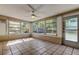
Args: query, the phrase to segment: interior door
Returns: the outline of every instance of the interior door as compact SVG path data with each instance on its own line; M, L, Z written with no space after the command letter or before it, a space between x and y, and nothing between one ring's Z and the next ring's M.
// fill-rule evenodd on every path
M68 16L70 17L65 17L64 20L64 24L63 22L64 26L63 25L64 29L64 44L70 46L74 47L79 48L79 41L78 36L78 32L79 24L78 26L79 19L78 21L78 16Z

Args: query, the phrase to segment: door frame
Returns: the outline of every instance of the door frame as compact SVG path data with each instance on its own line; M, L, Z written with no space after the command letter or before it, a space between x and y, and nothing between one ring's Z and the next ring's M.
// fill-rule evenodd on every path
M71 15L73 16L62 17L62 41L64 45L70 46L75 48L79 48L79 15ZM78 42L71 41L65 40L65 19L69 18L73 18L71 17L77 17L78 18L77 21L77 36L78 40L77 38Z

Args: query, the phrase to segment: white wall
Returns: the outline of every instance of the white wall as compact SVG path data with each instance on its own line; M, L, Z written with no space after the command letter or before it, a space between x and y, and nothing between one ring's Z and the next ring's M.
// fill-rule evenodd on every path
M0 20L0 35L6 35L6 24L1 22Z

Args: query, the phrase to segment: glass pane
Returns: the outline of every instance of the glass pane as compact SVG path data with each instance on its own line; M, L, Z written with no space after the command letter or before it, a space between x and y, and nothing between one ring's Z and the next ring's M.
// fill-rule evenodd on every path
M38 27L37 30L38 33L44 33L45 31L45 21L39 21L37 27Z
M20 34L20 22L16 21L9 21L9 34Z
M46 33L49 34L56 35L56 27L57 29L56 19L52 19L52 17L50 20L46 20Z
M32 26L34 34L35 33L37 33L37 22L34 22Z
M22 22L21 25L21 33L29 33L29 30L30 24L26 22Z
M15 25L13 24L9 24L9 27L20 27L20 24L16 25L18 24Z
M65 20L65 40L67 40L77 42L77 38L78 40L77 35L77 26L78 28L77 21L77 17L73 17L75 18L70 18Z
M38 22L34 22L33 25L33 32L38 33L45 33L45 21L40 21Z

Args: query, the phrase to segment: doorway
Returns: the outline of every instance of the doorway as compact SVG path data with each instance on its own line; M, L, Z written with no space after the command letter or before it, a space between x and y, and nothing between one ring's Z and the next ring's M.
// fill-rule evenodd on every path
M78 28L79 30L79 19L78 15L74 16L69 16L64 18L63 23L63 36L64 34L63 38L64 36L63 40L64 38L63 43L66 45L71 46L77 48L79 48L79 39L78 38L79 32Z

